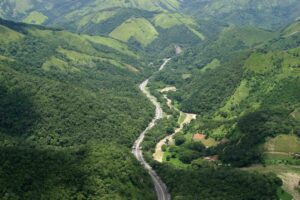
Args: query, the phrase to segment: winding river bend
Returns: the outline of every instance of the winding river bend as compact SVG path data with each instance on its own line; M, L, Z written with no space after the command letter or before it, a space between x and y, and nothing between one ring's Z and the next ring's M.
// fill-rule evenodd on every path
M157 174L145 160L143 156L143 153L141 148L141 144L143 141L146 133L150 130L156 125L156 121L162 118L163 116L163 112L161 107L159 103L154 96L153 97L147 89L146 91L146 88L149 82L149 78L144 81L144 82L140 84L139 88L155 106L156 107L155 116L146 129L143 131L135 142L132 148L132 152L136 158L144 167L147 170L153 181L158 200L170 200L171 198L170 194L168 193L166 185L163 182ZM165 66L171 59L165 59L163 64L160 66L159 71L163 70Z

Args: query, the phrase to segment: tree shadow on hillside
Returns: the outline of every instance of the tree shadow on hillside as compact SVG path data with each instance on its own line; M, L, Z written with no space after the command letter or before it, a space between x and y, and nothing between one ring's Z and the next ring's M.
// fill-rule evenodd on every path
M80 191L83 185L86 181L85 173L80 168L82 158L75 153L77 152L49 150L40 150L24 144L20 146L8 147L0 147L0 197L7 199L25 199L23 200L54 199L77 199L77 195L80 195Z
M11 90L8 89L2 85L0 85L0 132L10 135L15 136L19 136L25 134L31 130L34 125L38 123L39 115L35 112L33 103L28 95L24 94L24 92L20 90L15 89Z

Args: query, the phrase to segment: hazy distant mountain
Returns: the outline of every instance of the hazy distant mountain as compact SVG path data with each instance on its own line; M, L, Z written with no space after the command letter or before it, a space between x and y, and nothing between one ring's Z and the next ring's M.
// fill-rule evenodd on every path
M201 19L210 19L212 18L230 23L233 23L239 25L258 25L264 28L277 28L285 24L285 23L289 23L300 17L300 2L297 0L284 0L286 1L278 0L217 0L183 0L182 7L185 12L197 17Z

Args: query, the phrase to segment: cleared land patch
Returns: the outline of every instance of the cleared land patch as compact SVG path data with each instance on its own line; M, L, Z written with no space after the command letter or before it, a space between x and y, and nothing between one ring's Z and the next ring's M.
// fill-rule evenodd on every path
M206 71L214 69L220 66L220 61L217 59L213 59L213 60L199 71L203 72L207 72Z
M0 33L1 35L0 40L0 44L6 44L11 42L15 42L23 38L23 35L15 31L1 25L0 26Z
M152 42L159 35L158 33L152 24L147 20L143 18L131 18L123 23L110 33L110 36L116 39L120 40L124 42L128 42L132 37L134 39L144 46L146 46Z
M279 135L276 137L268 140L264 146L265 147L265 151L270 152L275 152L294 153L300 153L300 138L295 135L290 134L288 135Z
M111 48L126 54L135 57L137 57L137 55L128 49L127 45L120 42L114 39L105 37L98 36L94 36L84 35L84 39L85 38L94 43L102 44L103 45Z
M32 12L22 21L26 23L37 24L41 25L42 24L49 18L43 14L43 13L35 11Z
M300 32L300 21L297 21L297 22L291 25L287 28L285 30L283 33L285 37L289 37Z
M202 144L208 148L209 147L215 146L219 143L217 141L212 138L206 138L206 135L202 134L201 134L197 133L199 134L194 134L192 138L193 138L194 141L198 141L202 142Z

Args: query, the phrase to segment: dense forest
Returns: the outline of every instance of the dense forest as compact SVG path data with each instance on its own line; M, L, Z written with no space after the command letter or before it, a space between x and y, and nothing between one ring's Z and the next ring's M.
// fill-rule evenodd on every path
M143 64L134 57L129 57L106 46L91 42L80 36L64 31L54 30L14 23L2 20L0 27L1 40L0 55L0 138L0 160L1 164L0 169L0 196L6 199L139 199L154 199L154 194L150 179L130 153L131 144L153 115L153 108L138 91L136 84L143 76L147 69L133 67L136 63Z
M276 192L277 188L282 184L281 180L272 174L267 175L263 175L256 173L247 173L228 168L206 167L208 166L194 164L192 168L184 169L179 169L173 166L169 166L165 164L158 166L157 170L164 179L170 188L173 199L180 200L212 199L217 200L227 199L238 200L242 199L246 200L255 199L259 200L268 199L277 199Z

